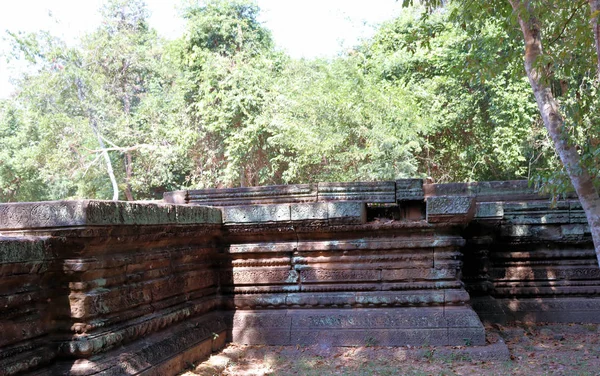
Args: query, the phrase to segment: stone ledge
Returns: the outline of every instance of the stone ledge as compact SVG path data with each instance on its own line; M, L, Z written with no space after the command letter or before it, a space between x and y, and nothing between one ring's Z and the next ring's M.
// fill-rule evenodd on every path
M328 221L336 223L353 224L362 224L366 223L366 203L355 201L334 201L336 202L317 203L280 204L262 205L227 206L222 208L223 212L223 223L227 225L300 221L308 221L317 220Z
M565 323L579 322L586 323L600 323L600 297L536 297L515 299L507 298L497 298L489 297L476 297L472 299L471 304L483 322L488 323L503 323L514 321L546 322Z
M423 183L423 179L403 179L401 180L396 180L396 201L400 202L403 201L416 201L414 200L422 201L424 198Z
M396 186L394 181L383 181L381 182L351 182L329 183L318 183L318 201L361 201L371 203L395 203Z
M187 362L195 362L208 356L212 352L224 347L227 325L220 312L215 312L183 322L166 330L145 337L143 341L135 341L124 346L88 359L80 359L73 361L63 361L32 374L39 376L61 375L84 376L100 374L109 375L155 375L176 374L187 367Z
M482 202L476 204L475 219L480 220L501 220L504 216L504 210L502 202Z
M245 344L290 345L311 345L316 344L332 346L363 346L368 344L382 346L427 345L465 345L466 340L472 345L485 345L485 331L475 312L469 306L447 308L441 307L415 308L395 308L323 309L293 309L273 311L255 310L230 312L232 327L232 341Z
M243 205L270 204L312 202L316 201L317 195L317 188L316 184L299 184L295 185L284 185L232 188L226 188L220 189L216 188L193 190L186 191L185 198L187 203L202 205L219 206L238 206ZM181 199L184 191L175 191L176 195L172 195L170 191L164 194L164 200Z
M186 224L222 224L221 211L216 208L158 203L145 203L114 201L88 200L78 200L76 201L61 201L0 204L0 230L9 230L87 226Z
M357 201L369 203L394 203L400 201L422 201L424 198L423 179L400 179L395 181L353 182L323 182L311 184L282 185L235 188L217 188L173 191L164 193L163 201L168 203L220 206L263 205L272 204L292 204L316 202L345 201Z
M474 217L476 208L475 199L470 196L433 196L427 198L426 205L427 221L430 223L438 223L442 222L449 223L462 223L466 224Z
M52 259L53 257L52 253L45 242L47 238L43 237L10 237L0 236L0 265L11 263L18 263L36 261L43 261ZM0 276L3 275L1 268L0 270Z
M241 224L254 223L271 222L290 221L291 217L289 204L274 204L270 205L255 205L233 206L223 207L223 224Z

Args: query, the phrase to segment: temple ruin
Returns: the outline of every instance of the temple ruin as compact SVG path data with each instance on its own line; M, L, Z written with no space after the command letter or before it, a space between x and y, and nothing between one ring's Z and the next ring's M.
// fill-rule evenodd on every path
M380 182L328 183L225 189L188 190L166 193L163 202L124 202L88 200L0 204L0 375L30 374L35 375L174 375L230 342L245 344L355 346L453 345L485 346L484 322L503 322L515 320L600 323L600 275L586 218L576 197L567 196L553 201L521 181L427 184L419 179Z

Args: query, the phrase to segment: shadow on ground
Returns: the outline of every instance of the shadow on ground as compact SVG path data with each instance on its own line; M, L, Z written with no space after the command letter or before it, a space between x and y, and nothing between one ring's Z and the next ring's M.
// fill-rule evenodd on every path
M222 351L199 365L189 365L191 369L181 375L188 376L205 375L419 375L600 375L600 324L538 324L516 322L506 326L495 325L487 327L487 346L478 348L458 346L450 347L432 347L428 346L391 348L387 347L269 346L246 346L230 344Z

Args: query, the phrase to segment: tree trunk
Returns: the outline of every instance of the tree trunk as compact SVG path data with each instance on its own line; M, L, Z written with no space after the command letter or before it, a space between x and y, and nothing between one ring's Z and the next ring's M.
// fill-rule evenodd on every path
M109 155L105 148L105 145L97 127L96 121L94 117L92 109L88 106L86 106L86 110L88 114L90 127L92 128L93 132L97 138L102 151L102 154L105 160L107 168L107 172L111 181L113 189L113 196L112 200L114 201L118 200L119 191L117 182L114 173ZM86 105L84 103L85 95L83 90L83 86L79 78L74 81L78 89L77 92L78 98L82 105Z
M600 0L589 0L589 3L592 17L591 22L592 27L594 35L596 51L597 55L597 77L600 82L600 24L598 21L600 17Z
M130 201L134 201L131 184L131 180L133 173L132 158L131 153L127 152L124 155L124 162L126 175L125 178L126 185L125 190L125 195L127 200Z
M545 126L554 144L555 149L568 174L585 212L592 236L598 262L600 266L600 197L593 184L592 178L587 170L581 164L581 158L574 145L569 144L563 118L559 111L559 106L550 89L543 80L542 73L536 66L536 60L543 54L540 28L537 19L527 12L528 6L528 0L508 0L518 16L520 26L524 37L525 47L524 63L526 72Z

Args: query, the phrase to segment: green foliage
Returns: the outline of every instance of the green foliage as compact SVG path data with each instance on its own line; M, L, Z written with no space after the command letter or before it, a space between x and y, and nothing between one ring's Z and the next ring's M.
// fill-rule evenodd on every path
M74 197L111 198L112 189L101 153L101 148L94 127L108 150L123 198L138 199L157 197L166 190L179 188L191 167L186 155L193 145L193 134L178 115L183 104L180 93L172 87L177 75L170 70L164 57L163 45L154 31L149 29L146 22L147 13L143 2L116 0L107 4L103 11L104 20L101 27L83 39L80 46L69 48L62 42L43 33L15 38L15 51L21 51L38 68L38 73L23 76L19 84L19 92L2 110L3 118L2 125L11 124L16 134L29 142L25 148L13 139L3 138L13 156L4 165L13 170L13 181L29 185L28 172L35 169L37 191L44 194L32 194L26 186L13 187L3 184L7 193L0 198L7 200L52 199ZM27 157L20 160L25 152Z
M527 163L535 153L534 132L532 126L537 120L537 109L527 82L522 78L523 66L513 58L519 47L516 42L512 42L501 26L493 20L480 23L477 32L464 30L449 20L450 9L422 18L418 9L382 26L367 50L371 70L389 83L408 88L413 97L423 125L420 131L424 139L420 161L420 169L439 182L448 181L483 180L527 178L531 166ZM499 62L503 63L493 71L485 67Z
M262 115L273 99L272 87L286 58L274 50L270 34L256 19L258 8L251 2L234 1L230 2L210 1L202 5L191 6L186 9L187 31L177 46L180 69L183 75L182 89L184 93L186 112L198 131L193 156L195 167L189 176L189 183L195 186L209 187L214 186L257 185L277 182L268 157L276 153L268 141L272 134Z
M600 143L598 136L598 107L600 103L597 92L599 73L596 66L597 59L593 34L590 21L593 17L587 0L562 0L553 2L530 0L519 12L527 19L534 19L542 37L543 53L536 62L538 72L542 74L541 80L552 89L552 93L560 105L559 111L564 117L566 131L563 137L579 151L582 162L580 167L587 170L599 187ZM503 53L501 60L475 60L474 69L495 75L505 70L506 63L522 65L523 47L523 35L518 24L517 15L507 0L451 0L447 6L453 26L463 28L471 41L477 40L487 24L494 24L506 35L498 40L512 46ZM570 181L555 153L553 145L537 119L530 135L532 152L529 157L530 170L528 176L551 193L558 194L572 189ZM422 1L427 10L423 15L424 20L434 16L441 2L437 0ZM514 107L505 113L514 116L521 108ZM521 76L523 72L513 71ZM407 0L405 6L413 1Z
M73 197L110 198L113 190L102 151L108 153L122 199L160 198L164 191L192 187L224 187L328 181L374 180L432 176L437 182L526 178L534 173L556 181L556 161L539 121L536 106L523 73L520 41L514 37L514 20L504 1L478 2L440 7L432 1L426 14L423 8L412 8L381 27L373 38L331 60L294 60L275 48L270 32L257 19L260 9L250 0L188 2L182 11L187 29L182 37L170 42L161 40L147 24L148 13L142 0L110 0L102 10L103 23L72 48L47 33L27 34L11 32L15 56L29 61L33 69L19 78L17 95L0 103L0 201L59 199ZM577 26L557 21L548 26L559 37L548 47L558 63L553 67L555 87L564 91L564 107L580 115L570 128L586 156L597 155L598 140L588 133L598 134L598 102L589 74L575 75L567 63L574 56L589 58L589 40L565 36L582 31L583 15L576 13ZM562 2L555 9L562 16L570 15L579 5ZM597 171L596 158L583 159ZM476 17L479 10L495 17Z
M364 55L358 51L349 56L331 61L296 61L288 65L279 84L280 99L274 112L268 115L272 118L272 128L277 130L273 139L285 153L280 153L274 159L284 170L282 177L284 182L368 180L380 180L416 176L418 163L416 159L422 140L419 134L420 120L415 114L410 95L405 89L382 81L368 72Z

